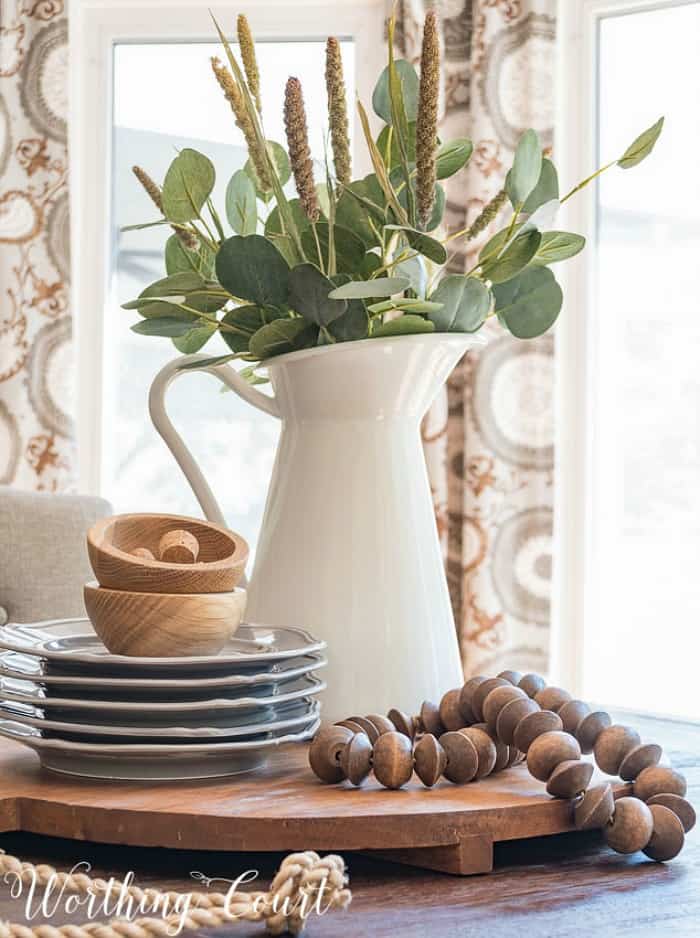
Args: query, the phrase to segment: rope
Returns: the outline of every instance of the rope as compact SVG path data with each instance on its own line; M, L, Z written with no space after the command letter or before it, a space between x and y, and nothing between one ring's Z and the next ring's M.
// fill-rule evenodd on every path
M123 918L115 918L106 923L54 926L50 924L31 926L0 921L0 938L172 938L178 931L217 927L238 920L249 922L264 921L270 935L300 934L304 929L308 915L315 908L320 912L348 907L351 898L344 860L338 854L321 857L313 851L291 854L284 859L268 891L236 892L231 894L194 892L185 894L141 887L112 880L94 879L84 873L61 873L47 864L35 865L24 862L0 850L0 877L14 876L16 882L45 886L51 882L59 889L69 892L103 893L106 899L113 894L128 895L140 905L168 906L188 898L192 905L184 919L181 914L159 917L146 917L130 921Z

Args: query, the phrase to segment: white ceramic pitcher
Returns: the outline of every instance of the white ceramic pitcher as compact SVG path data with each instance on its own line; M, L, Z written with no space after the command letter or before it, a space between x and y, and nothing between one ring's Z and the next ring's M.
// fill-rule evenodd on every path
M246 620L277 625L299 625L328 642L327 690L324 696L324 718L333 720L400 707L412 714L424 699L437 700L444 691L461 683L462 671L420 435L420 421L458 360L468 348L484 343L480 337L458 334L432 334L357 341L293 352L267 361L273 395L252 388L230 365L203 366L250 404L282 419L282 429L249 587ZM178 358L161 370L150 389L150 417L188 479L208 520L226 522L207 482L165 412L165 390L186 364L206 358L201 355Z

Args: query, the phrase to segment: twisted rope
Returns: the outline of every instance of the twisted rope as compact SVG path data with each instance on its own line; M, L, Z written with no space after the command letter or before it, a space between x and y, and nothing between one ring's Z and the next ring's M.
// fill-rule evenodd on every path
M188 895L193 906L183 920L180 914L160 917L145 917L131 921L118 917L106 923L55 926L48 924L29 926L17 923L0 922L0 938L172 938L180 926L185 930L217 927L235 921L264 922L271 935L290 933L296 936L303 931L309 913L317 902L322 911L347 908L351 900L344 860L338 855L328 855L322 858L313 851L291 854L284 859L268 891L235 892L231 894L195 892L184 894L99 879L80 872L70 873L61 872L46 864L36 865L24 862L0 850L0 877L14 876L24 884L46 885L52 880L56 888L71 892L85 892L128 895L139 904L175 903Z

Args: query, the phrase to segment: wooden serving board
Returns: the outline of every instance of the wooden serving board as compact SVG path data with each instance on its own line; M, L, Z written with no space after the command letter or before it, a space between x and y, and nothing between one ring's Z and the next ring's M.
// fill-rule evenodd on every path
M106 843L188 849L283 852L310 849L326 852L367 851L391 860L460 875L489 872L492 868L494 842L554 834L573 830L570 802L550 798L523 764L469 785L457 786L443 780L430 791L414 780L402 791L387 791L371 779L359 790L346 783L331 787L318 782L308 767L305 745L276 751L264 768L227 779L179 782L112 782L63 776L42 769L35 753L12 741L0 739L0 831L19 831ZM615 783L616 798L629 792L629 785Z

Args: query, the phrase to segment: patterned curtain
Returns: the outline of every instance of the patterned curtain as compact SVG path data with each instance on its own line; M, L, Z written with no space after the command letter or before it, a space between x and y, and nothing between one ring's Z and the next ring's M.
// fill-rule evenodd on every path
M56 491L68 488L75 474L71 397L73 377L69 277L69 215L66 128L68 77L68 27L63 0L0 0L0 484L12 484L25 489Z
M426 418L422 432L466 674L496 672L504 667L547 671L549 639L553 469L553 343L551 335L527 344L511 338L495 327L488 332L488 346L477 354L470 352L454 372L443 395ZM500 188L520 134L530 126L537 130L545 147L552 143L555 18L555 0L403 0L400 12L405 57L418 63L423 15L430 5L438 11L443 26L444 137L470 136L476 148L469 167L448 186L446 220L453 231L469 223ZM487 232L452 262L459 270L472 265L474 257L491 232Z

